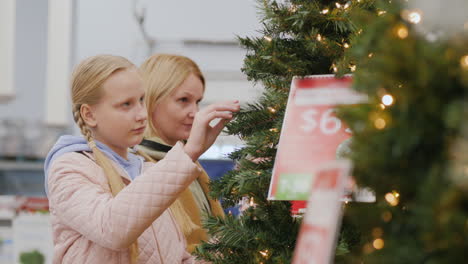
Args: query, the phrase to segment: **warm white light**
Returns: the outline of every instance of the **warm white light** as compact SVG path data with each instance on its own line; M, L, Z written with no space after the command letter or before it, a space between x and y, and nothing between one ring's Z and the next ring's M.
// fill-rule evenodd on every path
M381 100L384 105L389 106L393 104L394 100L392 96L388 94L387 94L383 96Z
M416 11L413 11L408 14L408 21L414 24L416 24L420 23L421 19L421 14Z
M382 10L380 12L379 10L377 14L380 16L385 14L387 12Z
M377 118L374 122L374 126L378 129L380 130L385 128L386 127L386 123L384 119L382 118Z
M356 65L351 65L350 68L351 72L355 72L356 68Z
M320 12L323 14L327 14L329 11L329 9L325 9Z
M460 62L460 63L463 68L467 68L468 70L468 55L465 55L461 57Z
M341 8L341 3L340 5L337 1L335 4L337 8Z
M384 246L384 240L379 238L377 240L376 238L373 242L373 247L378 250L382 249Z
M391 206L395 206L398 205L398 197L397 197L392 193L388 193L385 195L385 199Z
M409 34L408 29L404 26L402 25L397 28L397 36L402 39L405 39L408 35Z
M317 34L317 40L320 41L322 40L322 36L319 34Z
M267 36L264 36L264 39L270 42L272 41L272 38Z
M344 43L343 47L344 45L344 48L349 48L351 46L347 43Z

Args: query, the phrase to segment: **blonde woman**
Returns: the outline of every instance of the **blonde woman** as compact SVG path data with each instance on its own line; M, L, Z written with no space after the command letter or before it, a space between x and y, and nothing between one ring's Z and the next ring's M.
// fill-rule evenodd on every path
M199 109L198 104L202 100L205 90L205 80L198 66L189 58L182 56L167 54L155 54L146 60L140 68L147 95L145 100L147 105L149 119L144 139L137 148L151 157L154 161L161 161L177 143L188 139L193 132L195 116ZM176 202L172 205L171 209L187 240L188 251L192 252L201 241L209 239L206 230L202 228L201 220L204 214L224 217L224 213L218 201L213 199L208 195L209 187L209 177L199 164L198 165L202 171L186 190L182 192Z
M64 136L60 138L48 155L45 162L46 188L49 197L54 243L54 254L53 263L193 263L193 259L186 249L186 243L168 208L180 194L199 175L200 170L194 162L214 141L224 125L231 117L231 112L239 108L238 104L233 102L212 106L206 110L197 114L194 120L192 132L186 144L179 143L157 164L145 162L138 156L127 150L142 141L147 122L147 115L144 99L145 93L140 75L137 68L125 58L108 55L98 55L85 60L76 67L72 76L72 109L75 121L81 130L82 136ZM223 122L214 127L209 127L209 122L215 118L222 118Z

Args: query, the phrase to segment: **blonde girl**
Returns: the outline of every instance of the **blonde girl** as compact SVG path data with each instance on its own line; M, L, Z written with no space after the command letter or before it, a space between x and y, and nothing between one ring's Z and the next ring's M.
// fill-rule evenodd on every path
M194 162L214 141L224 125L232 116L231 112L238 111L239 103L231 102L211 106L196 115L190 136L185 144L178 142L164 159L156 164L143 161L141 157L128 150L141 142L146 127L147 115L144 101L145 93L138 69L125 58L109 55L99 55L87 59L80 63L73 72L71 90L73 116L83 136L64 136L60 138L47 156L45 164L46 185L50 206L54 243L54 263L194 263L193 258L185 251L186 243L168 208L199 174L200 170ZM208 124L217 117L223 120L213 127Z

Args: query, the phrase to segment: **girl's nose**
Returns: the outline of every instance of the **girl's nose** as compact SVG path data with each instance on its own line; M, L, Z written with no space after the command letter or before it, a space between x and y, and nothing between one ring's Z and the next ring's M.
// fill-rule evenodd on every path
M137 111L138 111L136 117L137 121L145 121L147 118L147 111L145 105L140 105Z

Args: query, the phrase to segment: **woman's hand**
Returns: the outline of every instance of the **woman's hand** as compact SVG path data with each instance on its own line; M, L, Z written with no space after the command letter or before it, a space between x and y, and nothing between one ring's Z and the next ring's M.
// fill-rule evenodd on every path
M184 148L185 152L195 161L213 144L224 127L232 118L232 112L238 112L240 109L239 101L228 101L220 103L212 104L199 111L195 116L190 135ZM211 127L210 122L217 118L221 119L215 126Z

